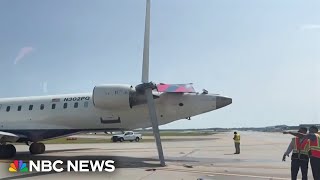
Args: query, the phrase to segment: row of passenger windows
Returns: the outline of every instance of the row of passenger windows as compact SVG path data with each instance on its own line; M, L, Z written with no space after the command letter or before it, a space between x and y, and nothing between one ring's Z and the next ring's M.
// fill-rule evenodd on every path
M79 103L77 102L76 101L73 105L74 108L78 108L79 107ZM85 103L84 101L83 107L88 108L89 103L86 101ZM40 105L40 110L44 110L45 109L45 105L43 104ZM29 105L29 108L28 108L30 111L34 109L34 105ZM68 103L64 103L63 106L64 109L68 108ZM19 105L17 109L17 111L21 111L22 109L22 105ZM11 106L7 106L6 109L7 113L8 112L11 110ZM52 104L51 107L51 109L56 109L56 104Z

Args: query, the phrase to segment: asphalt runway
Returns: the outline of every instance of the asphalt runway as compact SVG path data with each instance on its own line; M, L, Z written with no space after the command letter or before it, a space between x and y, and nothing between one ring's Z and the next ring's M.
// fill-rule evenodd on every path
M3 179L96 179L126 179L139 180L143 179L188 180L230 180L234 179L245 180L257 179L280 180L290 179L290 158L285 162L281 162L282 156L288 145L292 137L289 135L284 135L280 133L241 132L241 155L234 155L233 135L231 132L202 137L177 137L178 141L163 141L164 150L167 166L162 168L158 164L156 147L154 142L111 143L87 144L50 144L46 145L47 153L40 155L30 155L28 151L28 146L24 145L16 145L18 153L15 159L24 160L79 160L106 160L113 159L116 163L116 169L114 173L102 172L95 172L85 173L75 172L47 173L43 172L31 173L12 173L8 172L9 163L13 160L0 160L0 178ZM309 167L309 178L312 179L311 169Z

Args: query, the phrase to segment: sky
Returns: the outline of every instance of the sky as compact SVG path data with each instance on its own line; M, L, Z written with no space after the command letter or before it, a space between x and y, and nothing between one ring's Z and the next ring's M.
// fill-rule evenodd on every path
M191 121L182 120L165 125L160 128L200 128L223 127L258 127L284 124L293 125L304 123L320 123L320 12L320 1L273 0L151 0L150 78L153 82L174 83L193 83L196 90L206 89L211 93L216 93L233 98L233 105L195 117ZM0 86L0 97L32 96L56 94L92 92L94 85L119 83L136 85L140 83L141 74L145 9L145 0L30 0L26 1L10 0L0 0L0 71L2 75Z

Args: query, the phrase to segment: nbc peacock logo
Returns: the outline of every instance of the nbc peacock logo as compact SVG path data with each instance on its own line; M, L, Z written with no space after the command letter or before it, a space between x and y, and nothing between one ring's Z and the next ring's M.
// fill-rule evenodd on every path
M28 172L28 168L26 164L27 163L25 163L21 160L14 160L14 162L10 164L9 171L10 172Z

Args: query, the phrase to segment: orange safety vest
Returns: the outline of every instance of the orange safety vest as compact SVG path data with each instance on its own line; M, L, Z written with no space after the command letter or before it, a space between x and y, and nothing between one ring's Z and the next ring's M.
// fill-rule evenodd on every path
M310 140L308 139L304 139L301 144L300 142L300 138L298 137L294 137L296 138L292 138L292 142L294 147L293 148L293 153L291 158L294 159L308 160L309 158L310 142Z
M316 140L312 141L310 141L311 156L313 157L320 158L320 135L316 134L313 134L316 136Z

